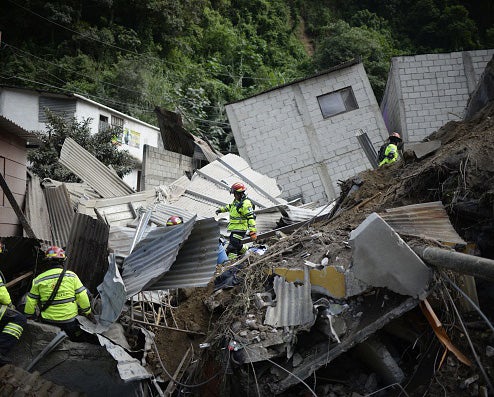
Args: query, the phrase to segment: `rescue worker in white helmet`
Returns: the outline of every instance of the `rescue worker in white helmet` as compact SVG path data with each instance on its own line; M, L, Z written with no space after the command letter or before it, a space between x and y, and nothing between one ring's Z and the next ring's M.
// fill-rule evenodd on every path
M220 213L229 212L229 223L227 229L230 232L229 243L226 249L226 252L230 260L234 260L240 255L246 252L247 247L242 244L242 240L248 231L250 237L253 241L257 239L256 228L256 224L254 212L254 207L251 201L247 196L245 192L246 188L244 184L240 182L236 182L231 186L230 193L234 195L234 200L231 204L221 207L216 210L217 215Z
M179 216L173 215L174 216L169 217L167 221L166 226L173 226L178 225L183 223L183 218Z
M398 146L402 141L401 136L397 132L393 132L388 138L388 142L383 145L380 149L378 154L378 158L379 166L381 166L385 164L389 164L393 163L397 161L399 156Z
M36 311L36 307L39 307L41 321L47 323L58 326L67 333L68 337L73 341L88 341L90 335L81 330L77 321L76 315L81 314L87 317L93 322L95 322L91 309L88 293L77 275L73 271L67 270L64 265L66 258L65 252L62 248L55 246L50 246L45 253L45 259L43 264L47 270L38 275L32 282L32 286L27 296L24 311L28 316L34 316Z
M2 272L0 270L0 366L11 362L11 360L5 356L15 345L19 340L23 332L23 328L26 323L26 317L21 313L16 310L12 303L10 295L5 285L6 281ZM0 242L0 265L3 265L5 248L2 242Z

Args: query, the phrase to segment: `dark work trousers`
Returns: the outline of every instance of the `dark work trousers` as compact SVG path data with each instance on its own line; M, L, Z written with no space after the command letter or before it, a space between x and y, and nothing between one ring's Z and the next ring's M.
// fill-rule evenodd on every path
M0 354L3 355L8 353L17 342L18 342L23 331L23 328L26 323L26 317L22 314L16 311L17 310L7 309L0 321Z
M226 249L226 255L227 253L229 259L234 259L239 255L243 254L243 244L241 240L244 238L246 231L232 231L229 238L229 243Z
M74 342L86 342L90 343L99 344L96 336L88 333L81 329L79 323L75 317L72 321L64 323L59 323L53 322L43 319L42 318L42 322L47 324L54 325L58 327L65 332L70 340Z

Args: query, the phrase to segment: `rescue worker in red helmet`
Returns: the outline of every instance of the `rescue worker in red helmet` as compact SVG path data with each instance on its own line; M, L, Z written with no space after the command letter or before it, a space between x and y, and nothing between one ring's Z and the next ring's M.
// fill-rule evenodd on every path
M390 164L395 162L398 160L399 154L398 147L402 141L401 136L396 132L394 132L389 135L387 142L379 149L378 158L379 166L386 164Z
M167 221L166 226L171 226L178 225L183 223L183 218L179 216L174 216L176 215L169 217Z
M23 332L23 328L26 323L26 317L21 313L16 310L12 303L10 295L5 285L6 279L0 270L0 366L11 362L11 360L5 356L15 345L19 340ZM3 261L5 252L5 248L2 242L0 242L0 265Z
M241 254L245 253L247 249L242 243L242 240L247 232L252 240L257 240L256 229L256 224L254 212L254 207L251 201L247 196L245 192L246 188L244 184L240 182L236 182L231 186L230 193L234 195L234 200L231 204L221 207L216 210L216 214L227 212L229 212L229 223L227 229L230 232L229 243L226 249L226 252L230 260L234 260Z
M34 316L36 311L36 307L39 307L41 321L47 323L58 326L67 333L68 337L73 341L88 341L88 334L81 330L77 321L76 317L79 313L87 317L92 321L95 322L91 309L88 293L79 278L74 272L65 269L64 263L66 259L65 251L61 248L56 246L50 246L45 253L45 259L42 264L47 270L38 275L32 282L32 286L27 296L24 311L28 316Z

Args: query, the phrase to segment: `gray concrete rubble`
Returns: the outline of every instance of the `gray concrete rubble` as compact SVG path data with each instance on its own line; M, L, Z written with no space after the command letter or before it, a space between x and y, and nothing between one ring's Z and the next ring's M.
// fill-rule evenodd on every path
M422 142L418 143L408 144L406 146L406 150L412 152L417 159L420 159L438 150L441 146L441 141L437 140Z
M131 395L136 396L142 396L142 386L140 380L126 382L120 378L114 358L110 355L105 347L89 343L78 343L65 339L53 351L48 353L40 359L32 369L42 374L44 378L58 385L63 386L72 391L82 392L95 397ZM22 343L17 344L9 355L12 359L15 366L22 368L28 368L33 359L47 346L60 331L58 327L36 322L28 321L22 336Z
M377 213L373 213L350 234L350 244L352 248L353 265L352 270L355 276L369 285L376 287L385 287L395 292L405 295L409 295L420 299L427 295L427 289L432 276L432 272L415 253L401 238Z

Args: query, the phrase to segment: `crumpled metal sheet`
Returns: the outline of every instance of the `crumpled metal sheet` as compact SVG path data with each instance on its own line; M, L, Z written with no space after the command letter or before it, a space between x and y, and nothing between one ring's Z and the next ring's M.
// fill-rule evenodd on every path
M99 342L117 362L117 367L121 379L127 382L132 381L151 378L154 374L149 373L140 363L139 361L131 356L120 346L111 342L110 340L100 335L97 335Z
M196 218L195 215L192 219L177 226L171 227L159 227L150 231L144 239L139 242L133 252L124 259L122 276L127 292L127 297L131 297L137 293L143 290L151 289L153 284L165 273L167 272L175 261L180 248L183 243L189 236L195 224Z
M215 272L218 253L218 244L219 228L218 223L212 218L197 221L190 235L181 248L175 261L169 271L165 274L151 286L151 290L159 290L173 288L196 287L206 286L213 276Z
M282 277L276 276L273 281L276 298L276 305L267 308L264 324L276 327L294 326L312 324L315 320L315 315L313 312L313 306L311 296L311 286L309 276L309 272L307 268L304 269L304 281L303 285L287 282Z
M414 236L436 240L440 242L466 245L466 243L458 234L453 227L441 201L417 204L387 209L386 211L379 214L383 220L399 234Z
M115 255L111 254L109 257L109 266L106 274L104 278L103 283L99 285L97 289L100 294L102 307L101 315L99 317L99 323L105 328L116 321L119 317L127 299L126 288L115 261Z
M44 189L44 192L49 214L52 232L52 240L53 244L62 247L66 246L69 236L73 218L74 218L74 212L69 197L68 192L64 184L63 184L55 188Z
M129 186L114 172L96 158L71 138L66 138L62 147L60 155L60 163L67 167L68 169L88 184L98 193L103 197L115 197L124 196L135 192L130 186Z

